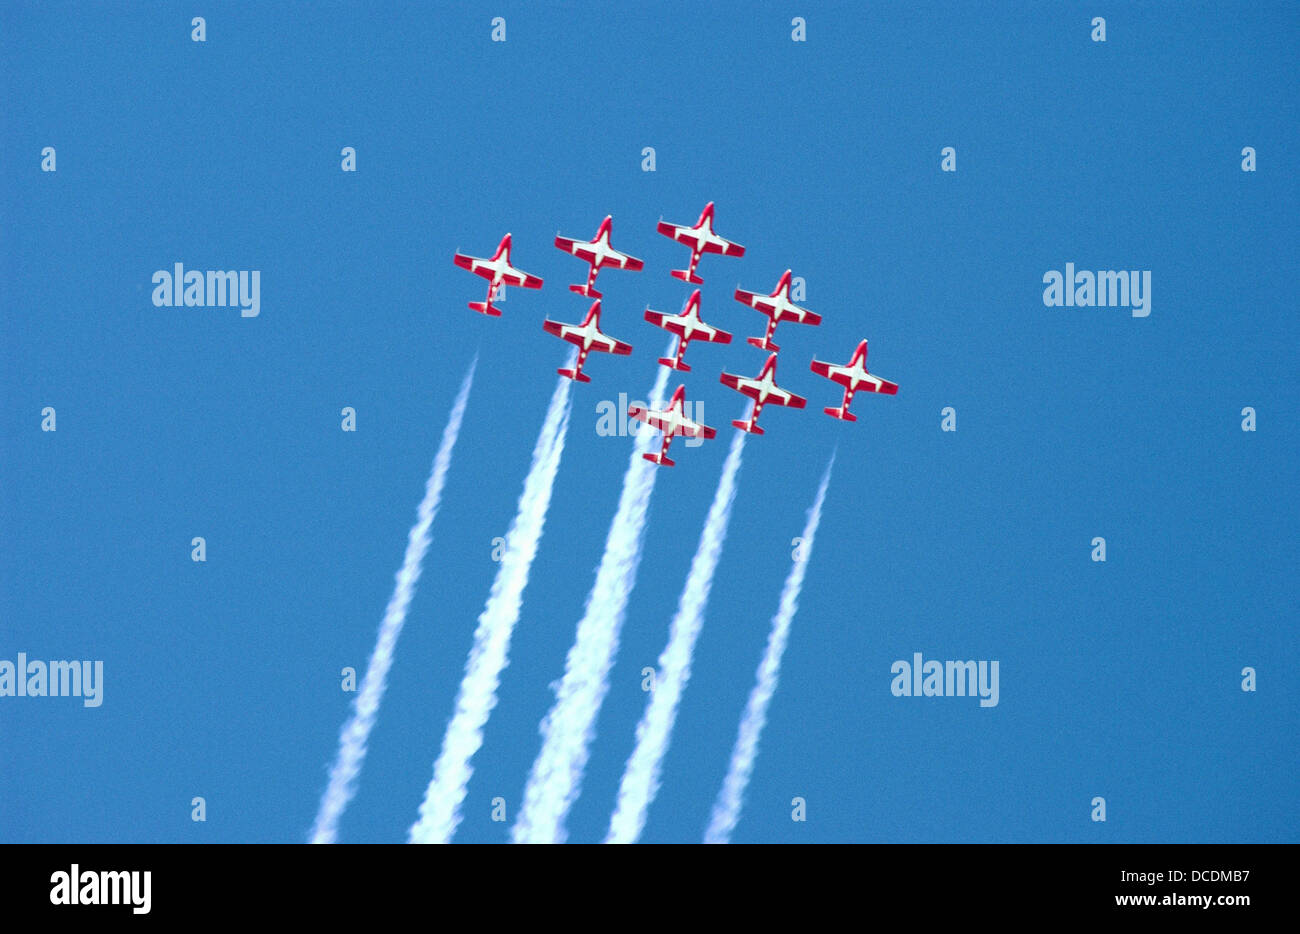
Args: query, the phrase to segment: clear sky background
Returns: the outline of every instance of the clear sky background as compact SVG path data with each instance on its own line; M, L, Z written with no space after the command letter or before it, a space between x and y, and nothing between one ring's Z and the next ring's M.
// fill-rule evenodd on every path
M304 841L350 708L339 671L365 667L451 402L474 353L481 363L427 558L342 840L401 842L417 813L493 574L492 539L508 527L565 346L542 332L544 316L578 322L589 303L565 289L586 267L551 246L556 231L586 239L612 213L615 246L646 260L643 273L601 272L605 330L635 346L631 357L592 356L575 408L550 514L457 840L503 843L510 825L490 821L491 799L504 797L512 820L615 508L632 441L596 434L598 402L647 393L667 337L640 318L646 306L677 312L690 288L667 275L688 253L654 231L659 218L689 224L714 199L718 232L747 246L744 258L704 257L703 316L737 335L731 346L693 345L686 385L720 438L701 447L673 446L678 466L658 476L642 566L570 839L602 838L644 701L640 671L659 655L743 399L717 382L719 370L756 374L765 356L743 342L765 319L730 298L735 286L766 292L792 266L823 326L781 325L779 382L810 400L804 411L769 408L745 451L733 521L645 841L699 841L720 784L797 536L828 458L839 450L820 533L736 841L1296 841L1297 835L1297 251L1297 7L1293 4L649 4L494 4L5 4L0 15L0 386L0 658L103 659L105 702L0 697L0 841ZM892 697L890 665L919 651L927 658L999 660L1001 703ZM193 269L260 269L262 312L152 306L150 275L179 261ZM1065 266L1152 270L1152 312L1044 307L1042 275ZM486 256L511 230L516 265L547 280L543 291L511 290L498 320L467 311L485 284L450 262L455 250ZM855 425L825 417L840 391L808 370L812 356L842 363L865 336L872 370L901 384L897 397L857 396ZM1092 16L1107 16L1107 42L1090 42ZM40 172L42 147L57 147L57 173ZM957 148L958 172L939 171L943 146ZM358 172L339 171L342 147L356 147ZM40 431L41 407L56 407L58 432ZM191 537L206 537L208 562L190 561ZM341 407L357 408L358 431L340 431ZM207 17L207 42L190 41L193 15ZM489 41L494 15L507 18L506 43ZM1241 172L1242 147L1258 150L1258 172ZM791 42L792 17L807 18L807 43ZM1089 820L1093 796L1107 798L1107 822ZM1258 692L1240 690L1244 666L1258 669ZM1107 562L1090 561L1092 537L1106 537ZM190 821L192 797L207 799L207 822ZM939 430L943 407L957 409L957 432ZM1241 431L1242 407L1256 407L1258 431ZM807 822L790 820L793 797L807 799ZM640 170L644 146L656 148L657 172Z

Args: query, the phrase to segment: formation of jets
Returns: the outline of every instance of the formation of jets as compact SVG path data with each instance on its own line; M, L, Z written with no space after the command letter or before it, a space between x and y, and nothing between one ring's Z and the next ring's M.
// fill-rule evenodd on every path
M606 216L592 241L573 240L556 234L555 247L588 263L586 283L570 285L570 290L593 301L580 325L544 319L544 331L579 347L574 367L557 369L558 374L586 384L592 380L582 369L591 351L629 356L633 346L602 332L600 324L602 294L594 286L602 267L640 272L644 267L643 261L611 247L612 217ZM720 382L753 400L748 419L731 421L735 428L754 434L766 433L756 422L766 404L803 409L808 400L777 385L776 374L779 346L772 340L777 324L784 321L817 326L822 316L791 302L792 270L786 268L770 295L736 289L733 298L768 317L764 336L747 338L747 343L770 354L756 377L721 372ZM675 356L658 358L661 365L684 373L692 370L682 359L691 341L730 344L733 334L704 322L700 314L701 290L695 289L678 315L645 309L644 320L677 336ZM858 418L848 410L857 391L896 395L899 385L866 371L867 340L860 341L848 363L841 365L812 359L811 371L843 387L841 405L822 409L830 417L851 422ZM506 286L541 289L543 280L510 265L511 234L507 233L489 260L455 253L455 264L489 280L486 300L468 303L470 309L493 317L502 313L493 303ZM743 257L746 248L714 233L714 203L708 203L693 227L658 221L658 232L692 248L688 268L670 271L673 277L698 286L704 283L696 272L704 253ZM676 436L714 438L717 431L685 416L685 384L679 385L663 411L632 405L627 414L663 433L660 452L642 455L656 465L674 466L667 451Z

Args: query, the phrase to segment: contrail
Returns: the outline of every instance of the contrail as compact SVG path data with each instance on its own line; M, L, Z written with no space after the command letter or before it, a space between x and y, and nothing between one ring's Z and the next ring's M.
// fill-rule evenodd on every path
M765 725L767 710L778 684L782 656L785 649L791 624L798 607L798 601L834 462L833 454L823 477L814 503L808 512L801 544L782 590L778 611L773 619L766 650L757 671L756 681L741 721L728 772L712 811L711 820L704 839L704 843L728 843L740 816L745 792L754 767L760 735Z
M403 563L396 576L396 583L385 612L360 690L354 699L352 715L341 730L339 751L311 833L311 843L328 844L336 842L340 818L356 792L356 783L367 752L367 743L383 698L397 640L402 630L421 570L423 560L431 542L430 529L437 511L453 451L461 426L477 363L477 354L471 363L455 400L427 481L424 497L417 509L417 522L410 530Z
M643 427L638 430L616 514L608 531L605 549L573 643L566 658L566 669L553 706L540 725L543 743L526 785L522 809L512 829L513 842L563 842L568 835L563 823L579 793L597 715L609 687L607 676L616 653L629 594L634 585L641 554L645 522L658 467L640 457L650 448L655 433ZM657 408L662 405L669 369L660 367L648 404Z
M662 763L670 742L680 700L690 678L693 650L703 623L713 578L726 537L746 433L736 431L733 439L670 630L669 640L659 659L655 685L636 731L637 744L626 765L606 843L635 843L643 830L648 809L659 789Z
M419 818L409 831L409 843L449 843L462 819L461 809L473 771L471 760L483 743L483 729L496 702L501 673L508 663L508 651L514 627L518 621L531 566L538 549L569 422L571 380L562 376L558 381L533 451L532 462L519 500L517 512L506 535L505 551L480 618L454 708L432 776L419 811Z

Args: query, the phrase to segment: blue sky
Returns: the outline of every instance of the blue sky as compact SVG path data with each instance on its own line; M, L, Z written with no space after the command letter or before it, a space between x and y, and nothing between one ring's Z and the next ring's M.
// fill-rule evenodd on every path
M690 289L668 275L687 251L653 232L657 219L688 223L713 199L719 233L747 245L745 258L704 257L703 315L737 339L691 349L686 383L720 440L675 451L654 492L645 553L570 839L602 838L644 701L640 671L658 658L743 399L716 382L719 369L756 374L765 355L743 343L764 319L730 298L735 286L765 292L792 266L822 326L781 325L779 382L810 399L805 411L769 409L746 449L733 521L645 841L698 841L706 825L806 509L832 450L837 466L737 841L1296 841L1298 711L1295 371L1297 12L1292 4L821 4L754 10L743 4L386 6L7 4L0 16L3 403L0 407L0 655L104 660L104 705L88 710L72 699L0 698L0 841L301 841L310 827L349 704L338 672L365 666L450 405L471 357L481 360L428 557L342 840L400 842L417 813L493 573L492 540L508 527L564 348L540 329L544 316L578 322L589 304L566 290L586 269L551 246L556 231L585 239L612 213L615 246L646 260L644 273L602 272L603 326L635 351L588 361L541 546L457 840L502 843L510 825L489 821L492 798L505 797L512 820L617 501L632 442L595 433L599 401L646 394L666 340L640 312L679 309ZM193 269L260 269L261 313L151 305L151 274L178 261ZM891 696L890 664L920 651L929 659L999 659L1001 702ZM1152 270L1152 312L1043 306L1042 275L1065 267ZM517 265L546 279L541 292L511 291L498 320L468 312L483 283L451 264L455 250L486 256L509 229ZM842 362L865 336L872 370L901 384L898 396L855 399L856 425L824 417L839 391L807 370L812 356ZM1107 16L1107 42L1089 41L1092 16ZM957 148L958 172L940 172L941 147ZM191 16L207 17L207 42L190 41ZM356 147L358 172L340 172L341 147ZM358 431L340 432L341 407L357 408ZM40 172L42 147L57 148L57 173ZM207 538L207 563L189 560L194 535ZM494 15L507 18L507 42L488 39ZM1242 667L1258 669L1258 692L1240 690ZM1258 172L1240 171L1242 147L1257 149ZM794 15L807 18L807 43L790 41ZM1107 562L1090 561L1092 537L1107 538ZM40 431L42 407L56 407L58 431ZM958 431L940 432L942 407L956 408ZM207 799L207 822L189 820L193 796ZM1240 431L1242 407L1257 409L1258 431ZM1107 822L1088 819L1096 795L1107 798ZM807 821L789 819L793 797L807 799ZM642 147L656 148L656 172L641 172Z

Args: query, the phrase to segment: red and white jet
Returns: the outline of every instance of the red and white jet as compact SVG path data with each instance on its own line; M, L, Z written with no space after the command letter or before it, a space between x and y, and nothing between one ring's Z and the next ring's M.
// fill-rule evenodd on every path
M716 437L716 429L691 420L683 414L685 385L677 388L667 408L663 411L649 410L636 406L629 406L628 415L633 418L645 422L655 429L663 432L662 446L659 453L643 453L643 458L657 465L673 467L676 463L667 457L669 447L673 439L679 435L687 437L701 437L707 440Z
M842 366L827 363L814 359L811 364L812 371L845 387L842 405L837 408L826 408L822 411L831 416L846 421L856 421L857 417L848 411L855 392L863 391L894 395L898 390L897 384L873 375L866 370L865 362L867 355L868 342L864 339L857 347L849 363Z
M770 295L764 295L737 289L734 295L735 299L768 316L769 320L764 338L751 337L747 339L750 344L764 350L778 351L780 347L771 340L776 326L779 321L790 321L812 325L821 324L821 316L793 304L789 298L791 278L791 270L787 269Z
M544 283L542 279L510 266L511 233L507 233L500 242L491 259L478 258L457 253L454 257L455 264L489 280L486 302L473 302L468 304L469 309L491 316L500 316L502 312L491 304L502 286L510 286L540 289Z
M701 292L697 288L690 297L683 313L672 315L648 309L643 316L648 322L679 336L675 358L659 358L658 362L670 368L682 371L690 371L691 367L682 361L687 345L693 340L726 344L730 342L732 337L730 333L704 323L699 314Z
M754 399L752 410L748 421L733 420L731 424L744 431L756 434L764 434L764 430L755 424L764 405L770 403L802 409L806 403L806 399L778 387L775 382L775 373L777 354L773 353L769 356L758 377L754 378L739 377L725 372L721 374L720 382Z
M702 284L703 280L696 275L696 268L703 253L715 253L729 256L742 257L745 252L745 247L731 242L715 234L713 230L714 203L710 202L705 207L694 227L670 224L660 220L657 226L658 232L677 241L691 246L692 254L688 269L671 271L671 276L696 284Z
M582 372L583 365L591 350L622 355L631 354L632 346L605 335L600 329L599 322L601 303L598 298L591 306L581 325L574 325L557 322L548 319L544 321L544 328L546 332L578 346L579 350L574 369L561 368L557 370L559 374L584 383L590 382L590 377Z
M570 290L584 296L597 299L602 298L602 293L594 289L594 283L600 269L605 266L632 271L640 271L643 267L643 261L615 250L610 246L609 241L612 224L612 216L607 216L599 227L596 237L590 241L578 241L557 235L555 239L555 247L585 260L590 266L586 285L569 285Z

